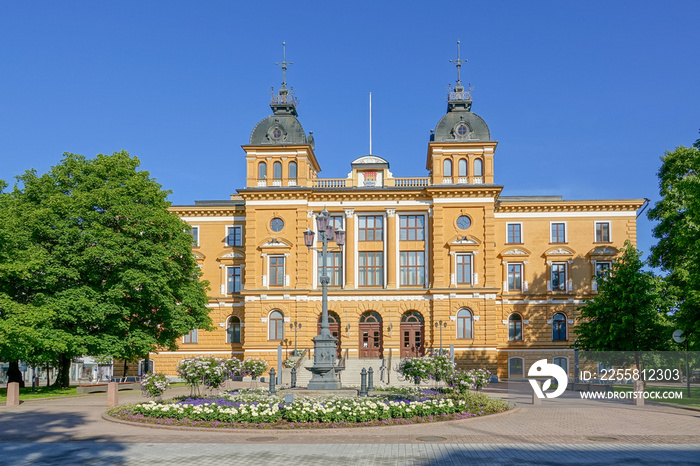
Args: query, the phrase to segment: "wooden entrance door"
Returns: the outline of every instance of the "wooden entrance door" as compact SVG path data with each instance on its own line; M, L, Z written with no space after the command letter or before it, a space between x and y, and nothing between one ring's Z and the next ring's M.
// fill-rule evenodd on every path
M361 316L359 326L359 358L378 358L382 357L383 351L383 337L381 316L374 311L370 311Z
M401 335L401 344L400 357L418 357L423 356L425 351L424 338L424 323L421 315L416 311L408 311L402 315L400 327Z

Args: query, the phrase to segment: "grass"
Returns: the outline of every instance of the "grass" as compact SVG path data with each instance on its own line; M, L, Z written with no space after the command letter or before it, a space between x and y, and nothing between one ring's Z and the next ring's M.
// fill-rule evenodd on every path
M683 398L666 399L660 398L657 399L647 398L647 401L658 402L687 407L700 408L700 387L696 386L691 386L691 396L688 398L687 388L686 386L668 387L650 386L648 385L645 390L647 392L653 391L666 392L677 392L681 391L683 394ZM614 385L613 388L616 392L632 391L632 387L627 385Z
M36 387L36 392L32 394L32 388L30 387L20 388L20 400L24 400L41 398L58 397L76 395L76 386L72 386L66 389L57 388L52 386L46 387L47 386ZM3 402L7 400L7 388L0 388L0 402Z

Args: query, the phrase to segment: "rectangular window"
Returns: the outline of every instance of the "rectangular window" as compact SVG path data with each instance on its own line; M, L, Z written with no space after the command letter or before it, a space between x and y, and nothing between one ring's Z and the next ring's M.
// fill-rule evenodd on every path
M240 293L242 287L241 272L241 267L226 267L227 275L227 293Z
M512 264L508 263L508 291L522 291L522 264Z
M471 284L472 280L472 254L456 254L456 272L457 284Z
M610 222L595 222L595 242L610 242Z
M520 244L522 243L521 229L522 225L519 223L507 223L507 243L511 243Z
M400 254L400 283L402 286L407 285L416 285L423 286L425 283L425 268L424 251L402 251Z
M360 216L358 219L358 241L383 241L383 216Z
M342 271L343 267L342 262L342 252L334 252L332 253L328 253L326 257L327 275L330 279L329 286L340 286L343 284ZM318 275L319 279L323 274L323 267L321 255L321 252L318 252Z
M410 241L425 241L425 230L424 226L425 218L423 215L407 215L399 217L400 233L399 231L401 241L409 240Z
M358 264L359 280L358 282L359 286L383 286L383 252L360 252L358 255Z
M342 229L343 227L343 217L341 216L331 216L329 222L329 223L334 229L335 230Z
M198 337L198 331L199 330L196 329L192 330L187 334L183 336L183 342L184 344L197 343Z
M191 226L191 234L193 239L192 244L194 246L199 246L199 227L197 226Z
M611 262L603 262L599 261L595 263L595 274L596 278L599 278L605 275L609 274L611 266Z
M284 286L285 270L284 264L285 260L285 256L269 256L269 280L270 286Z
M234 246L238 247L242 246L242 226L235 226L233 227L227 227L227 233L226 242L227 246Z
M551 243L565 243L566 241L565 226L567 225L564 223L551 223Z
M551 282L553 291L566 291L566 263L553 263L551 266Z

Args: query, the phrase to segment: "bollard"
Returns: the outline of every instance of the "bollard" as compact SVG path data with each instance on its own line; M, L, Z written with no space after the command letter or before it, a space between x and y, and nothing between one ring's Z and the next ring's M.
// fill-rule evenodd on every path
M107 406L110 407L118 406L118 382L109 382L107 385Z
M290 388L295 388L296 386L296 368L294 367L292 367L291 372L291 379Z
M373 380L373 369L371 366L368 371L368 385L367 390L370 391L374 391Z
M542 400L537 396L534 390L532 392L532 404L535 405L540 405L542 404Z
M19 395L20 390L19 383L15 382L7 383L7 397L6 406L17 406L20 404Z
M644 406L645 402L644 396L644 384L643 380L635 380L633 383L633 390L634 394L633 403L634 406Z
M275 384L276 379L275 378L275 372L274 368L271 368L269 374L270 372L269 391L269 395L276 395Z
M360 389L359 396L364 397L368 396L367 395L367 372L365 368L362 368L361 373L361 385Z

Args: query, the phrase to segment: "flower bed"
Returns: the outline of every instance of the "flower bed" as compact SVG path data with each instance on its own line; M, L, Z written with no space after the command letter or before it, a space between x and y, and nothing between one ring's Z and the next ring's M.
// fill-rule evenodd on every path
M366 398L333 398L321 399L301 398L286 406L279 398L262 395L233 395L211 398L189 398L164 402L151 402L114 408L108 411L110 415L123 420L156 424L219 427L276 427L280 428L337 427L402 424L466 418L505 411L509 408L505 402L494 400L482 394L468 393L453 397L440 393L427 394L417 390L413 394L382 395Z

